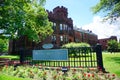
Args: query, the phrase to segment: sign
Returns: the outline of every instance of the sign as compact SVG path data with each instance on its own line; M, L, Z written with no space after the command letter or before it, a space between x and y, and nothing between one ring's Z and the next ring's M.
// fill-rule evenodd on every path
M50 61L54 60L52 61L57 60L59 61L60 59L60 61L63 60L68 60L68 50L66 49L53 49L49 50L33 50L33 60L43 60L47 61L52 60Z
M53 48L53 44L49 43L48 44L44 44L42 47L45 49L49 49Z
M68 71L68 68L66 67L62 67L62 72L64 72L64 73Z

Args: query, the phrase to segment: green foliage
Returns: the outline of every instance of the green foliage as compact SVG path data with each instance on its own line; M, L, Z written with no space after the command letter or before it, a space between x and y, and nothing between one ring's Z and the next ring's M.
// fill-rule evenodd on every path
M120 11L119 13L120 9L120 0L100 0L99 3L98 3L93 7L92 8L93 13L97 14L95 13L102 11L104 11L108 13L106 14L108 17L109 18L117 17L120 16Z
M108 42L108 50L111 50L113 52L117 50L118 48L118 42L115 40L111 40L109 41Z
M49 23L48 16L48 15L44 8L43 9L42 5L45 0L39 0L39 3L38 0L2 0L4 1L0 1L0 13L1 11L0 20L0 29L4 31L1 34L0 32L0 36L2 35L3 37L3 35L9 38L18 38L23 35L26 35L30 40L38 42L39 41L45 38L45 37L50 35L53 31L51 27L52 27L52 25L50 21Z
M66 44L61 47L65 48L69 48L82 47L89 47L91 46L87 43L76 43L73 42Z
M0 52L7 52L8 50L8 40L6 39L0 39Z

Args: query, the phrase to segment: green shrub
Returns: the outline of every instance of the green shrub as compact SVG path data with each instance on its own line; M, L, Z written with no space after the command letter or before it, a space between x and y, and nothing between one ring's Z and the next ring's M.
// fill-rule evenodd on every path
M72 42L67 44L66 44L61 47L64 48L72 48L85 47L89 47L91 46L87 43L82 43L84 42L80 43L76 43Z
M90 48L87 48L91 46L87 43L75 43L71 42L73 43L69 43L62 46L62 48L72 48L70 49L69 49L68 54L69 52L69 57L78 57L81 56L77 53L79 53L79 50L81 50L81 53L86 54L90 52ZM78 47L79 49L77 49ZM75 48L76 48L76 49L75 50Z

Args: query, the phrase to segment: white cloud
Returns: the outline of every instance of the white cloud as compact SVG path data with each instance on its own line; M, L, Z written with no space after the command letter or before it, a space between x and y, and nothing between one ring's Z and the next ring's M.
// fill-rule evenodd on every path
M88 29L92 31L94 33L98 35L98 39L105 38L107 38L111 36L118 36L116 37L120 38L120 18L119 18L112 24L111 25L109 21L103 22L103 18L99 17L101 16L96 16L93 18L93 22L89 24L82 26L82 29L88 30Z

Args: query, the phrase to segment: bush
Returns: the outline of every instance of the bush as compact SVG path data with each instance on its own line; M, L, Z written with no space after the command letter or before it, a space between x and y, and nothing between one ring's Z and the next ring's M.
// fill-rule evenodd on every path
M89 47L91 46L87 43L76 43L73 42L66 44L61 47L64 48L72 48L85 47Z
M75 43L71 42L73 43L69 43L62 46L62 48L72 48L70 49L69 49L68 54L69 52L69 57L79 57L80 55L79 56L80 51L78 50L81 50L81 53L86 54L90 52L90 48L87 48L91 46L87 43Z

